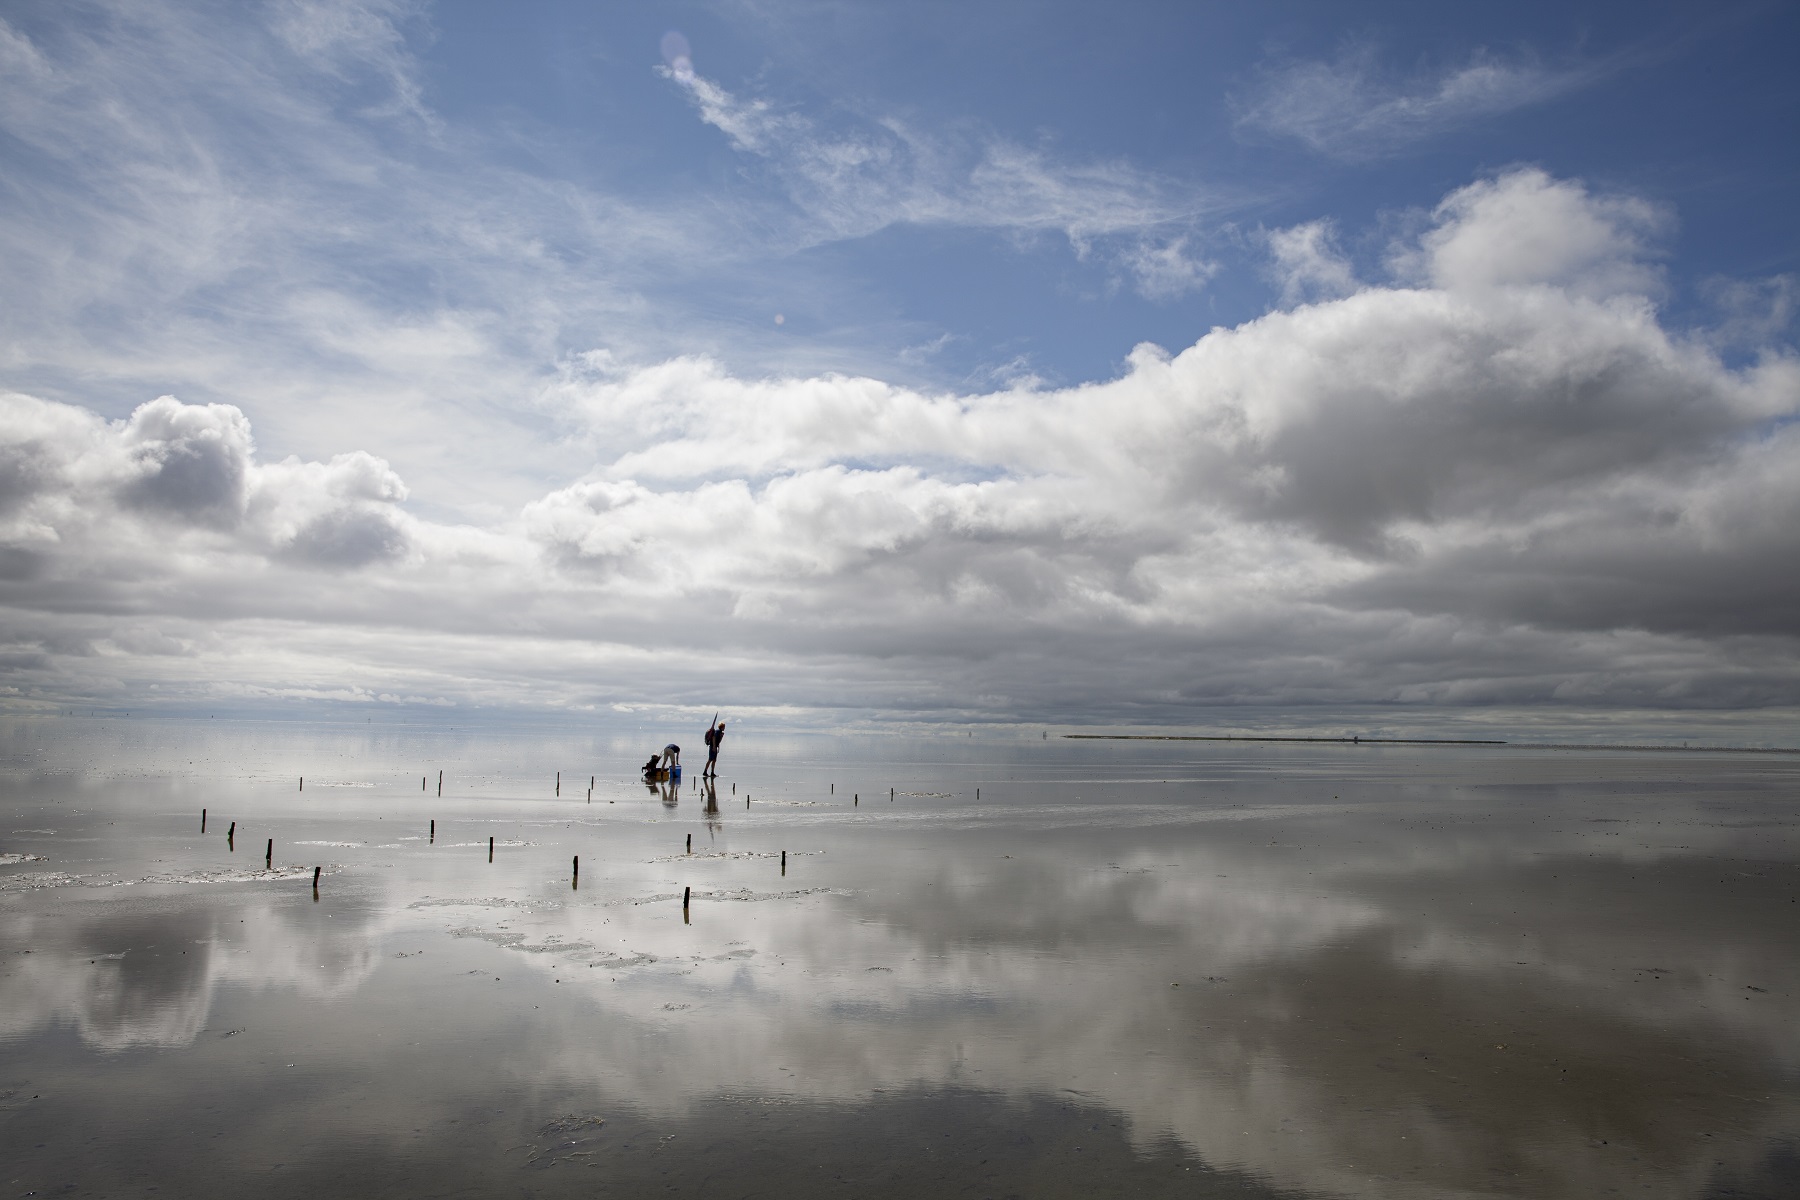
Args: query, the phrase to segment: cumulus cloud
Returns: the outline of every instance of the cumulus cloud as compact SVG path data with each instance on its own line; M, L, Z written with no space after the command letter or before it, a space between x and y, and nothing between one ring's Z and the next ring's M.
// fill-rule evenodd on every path
M1386 155L1466 123L1546 101L1586 85L1597 77L1597 67L1553 69L1530 59L1506 58L1480 50L1462 65L1403 79L1382 68L1376 49L1365 43L1347 46L1335 59L1290 61L1264 66L1253 84L1235 97L1238 128L1245 133L1292 138L1329 157L1356 159Z
M1652 296L1660 290L1660 276L1650 261L1656 240L1670 224L1667 214L1636 197L1594 195L1578 183L1556 180L1540 169L1525 168L1467 185L1448 196L1434 212L1435 223L1416 247L1403 248L1395 255L1398 269L1445 290L1466 291L1503 285L1552 285L1586 296Z
M384 461L362 452L339 455L329 463L257 463L249 421L234 405L189 405L167 395L142 405L126 419L109 423L75 407L9 392L0 396L0 464L8 464L0 490L7 511L0 537L12 551L56 547L58 562L78 572L133 557L148 562L191 545L244 554L293 554L319 565L355 566L403 557L409 545L405 514L398 508L407 490Z
M1071 387L932 392L846 375L744 377L698 355L633 368L602 352L571 359L542 401L569 422L593 467L484 529L415 518L397 475L369 453L263 464L236 409L159 399L110 424L73 406L7 396L0 443L1 595L23 687L216 688L225 662L237 694L402 696L577 706L719 697L791 711L844 705L901 714L1168 720L1212 704L1515 703L1768 706L1800 702L1792 562L1800 549L1800 362L1771 348L1740 367L1665 325L1655 303L1658 210L1526 168L1475 181L1427 212L1384 283L1357 282L1322 224L1271 234L1270 251L1308 301L1208 335L1176 354L1141 345L1117 378ZM144 665L90 649L128 623L134 636L194 648Z
M1352 266L1337 245L1334 224L1327 218L1272 231L1266 235L1276 277L1281 286L1283 304L1291 306L1311 299L1335 299L1354 293L1358 285Z

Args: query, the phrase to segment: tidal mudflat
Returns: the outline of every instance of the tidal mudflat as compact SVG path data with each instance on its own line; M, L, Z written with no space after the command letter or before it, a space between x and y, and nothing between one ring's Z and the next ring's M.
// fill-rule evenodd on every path
M65 717L0 723L0 1177L9 1195L358 1196L1293 1196L1768 1197L1800 1195L1800 756L1459 747L1334 746L734 736L717 786L646 787L632 773L658 735L572 737Z

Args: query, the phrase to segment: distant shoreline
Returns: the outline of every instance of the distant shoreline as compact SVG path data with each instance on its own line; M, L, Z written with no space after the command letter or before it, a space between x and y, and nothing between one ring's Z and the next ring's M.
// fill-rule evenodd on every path
M1437 745L1508 745L1506 741L1467 739L1415 739L1303 736L1195 735L1119 735L1097 734L1062 734L1067 739L1102 740L1153 740L1176 741L1317 743Z
M1583 744L1535 743L1485 739L1450 739L1245 735L1130 735L1108 734L1061 734L1063 738L1085 740L1136 740L1279 743L1314 743L1360 745L1389 745L1506 746L1517 749L1694 753L1749 753L1800 754L1800 748L1731 746L1681 746L1607 743Z

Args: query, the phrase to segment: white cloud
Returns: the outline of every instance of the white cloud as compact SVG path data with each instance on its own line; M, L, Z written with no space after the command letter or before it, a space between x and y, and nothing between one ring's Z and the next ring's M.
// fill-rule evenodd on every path
M1201 287L1215 268L1189 251L1190 236L1176 232L1219 206L1207 193L1119 162L1069 163L982 130L927 133L893 116L856 122L848 129L826 129L810 116L780 108L768 99L743 99L691 69L658 68L689 94L703 121L721 130L736 149L766 162L806 221L799 237L819 241L861 237L895 224L944 225L1001 231L1016 236L1059 233L1082 255L1103 241L1110 257L1132 274L1141 292L1151 299L1173 299Z
M1161 243L1143 241L1122 256L1122 262L1135 277L1137 290L1149 300L1172 300L1200 290L1219 268L1217 263L1190 254L1188 237L1183 236Z
M56 566L76 579L91 570L116 579L122 573L172 574L251 556L296 556L317 567L349 567L400 560L410 549L410 518L398 508L407 490L385 462L361 451L336 456L330 463L256 463L249 422L240 410L228 405L188 405L166 395L139 407L128 419L107 423L79 409L13 393L0 397L0 538L19 555L56 555Z
M1800 275L1784 274L1761 279L1741 280L1718 278L1707 281L1704 290L1708 298L1718 308L1721 319L1716 327L1706 332L1709 340L1721 346L1758 348L1774 344L1791 345L1796 316L1800 314Z
M528 400L557 358L603 331L609 344L628 353L667 352L663 310L646 300L703 264L725 280L766 248L704 199L643 204L513 166L536 150L531 130L481 131L445 125L424 106L422 73L405 36L418 22L412 4L295 3L203 9L175 4L98 3L72 17L49 6L23 6L0 22L0 110L8 210L0 235L10 286L0 309L0 358L10 386L75 399L120 415L159 390L232 403L251 415L265 443L321 458L350 438L379 440L442 509L512 507L540 489L536 475L555 455ZM705 328L688 322L679 333L708 340Z
M1315 299L1336 299L1353 293L1359 287L1352 266L1337 246L1335 226L1330 220L1317 220L1292 227L1271 231L1266 235L1277 277L1282 287L1282 303L1289 306Z
M1359 283L1322 222L1269 235L1291 309L1209 333L1176 355L1141 346L1116 380L1049 388L1021 357L980 388L924 390L852 373L753 371L729 355L669 351L713 342L651 301L661 276L913 222L1060 238L1155 299L1192 293L1212 270L1194 227L1209 196L1120 163L1071 163L975 129L925 133L896 120L836 124L735 97L687 69L669 75L786 199L788 219L622 201L492 164L429 114L401 32L409 8L295 4L252 10L98 4L83 22L0 22L0 114L11 162L0 242L11 282L0 323L0 660L13 703L89 698L419 697L431 703L590 707L722 697L771 710L845 705L894 712L1165 719L1204 703L1502 702L1791 703L1800 699L1786 563L1794 559L1796 365L1745 325L1755 365L1732 369L1656 311L1658 210L1525 169L1478 181L1446 198L1393 259L1404 287ZM1423 102L1368 105L1344 144L1381 145L1531 91L1523 66L1435 82Z
M1660 289L1661 275L1649 261L1655 240L1670 224L1668 216L1646 201L1630 196L1595 196L1578 183L1553 179L1541 169L1521 168L1461 188L1446 198L1433 213L1435 224L1416 247L1406 247L1395 256L1399 270L1441 288L1464 291L1503 285L1550 285L1592 297L1616 295L1654 296Z
M1473 121L1546 101L1586 85L1596 77L1596 67L1553 69L1528 59L1507 60L1480 50L1462 65L1408 79L1397 79L1380 67L1374 47L1360 43L1346 48L1334 61L1292 61L1263 68L1254 85L1235 98L1239 130L1296 139L1321 154L1350 159L1381 156Z
M498 704L606 705L717 696L788 709L840 705L906 713L1169 719L1195 704L1466 703L1792 704L1800 701L1792 562L1800 549L1799 363L1772 351L1740 370L1664 327L1649 297L1620 289L1654 285L1651 209L1524 170L1477 182L1446 199L1404 257L1419 272L1411 286L1350 285L1334 271L1323 226L1275 236L1277 254L1354 292L1209 333L1176 355L1141 346L1118 379L1071 387L935 393L844 375L742 377L701 356L630 369L605 353L573 360L543 401L579 430L593 469L482 530L409 515L404 484L368 453L263 464L238 410L160 399L111 424L72 406L11 395L0 423L0 595L16 683L29 695L141 691L148 680L174 695L388 694Z

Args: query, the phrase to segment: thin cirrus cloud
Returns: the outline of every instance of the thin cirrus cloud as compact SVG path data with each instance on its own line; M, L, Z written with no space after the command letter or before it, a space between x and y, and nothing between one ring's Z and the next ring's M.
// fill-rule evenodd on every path
M744 99L695 71L683 45L661 73L686 92L702 120L727 136L733 148L763 163L803 218L794 236L805 242L859 238L896 224L938 225L991 230L1015 236L1061 235L1080 256L1098 249L1150 300L1171 300L1201 288L1218 266L1197 253L1192 229L1202 217L1220 210L1221 198L1197 186L1163 178L1121 162L1070 163L975 127L927 133L896 117L849 120L849 128L823 128L817 120L765 98Z
M13 301L0 306L9 382L118 411L178 384L185 397L253 405L264 439L326 455L347 436L377 437L441 505L452 494L485 511L521 500L548 454L528 399L560 355L601 328L615 350L652 356L670 347L669 308L646 299L703 268L727 276L758 250L701 200L636 203L602 187L582 188L507 164L528 136L451 126L423 105L419 65L402 30L414 6L299 1L274 7L200 11L180 4L95 4L70 21L45 6L0 19L0 121L8 138L0 241ZM465 437L420 437L449 418ZM689 323L679 336L719 343Z
M1725 706L1800 702L1792 562L1800 547L1800 364L1773 350L1741 368L1663 327L1650 295L1651 209L1526 168L1475 181L1444 199L1404 255L1406 276L1212 331L1176 355L1142 345L1119 378L1075 387L934 393L841 374L746 377L697 355L634 368L597 353L572 362L541 401L581 433L595 467L484 528L414 518L397 475L369 453L263 464L241 412L165 399L109 424L73 406L13 396L5 423L5 599L14 685L29 694L139 694L149 680L170 697L412 697L461 705L684 704L715 696L784 713L862 708L895 715L1170 720L1198 705L1406 702Z
M1544 102L1591 84L1603 73L1600 66L1551 67L1527 58L1507 59L1482 50L1460 66L1406 78L1384 68L1374 46L1359 44L1346 47L1335 59L1287 61L1263 66L1253 83L1234 97L1237 128L1244 134L1294 139L1320 154L1346 159L1380 158L1469 123Z

